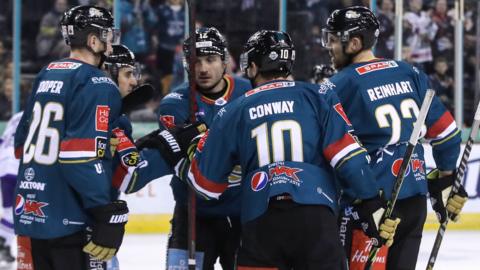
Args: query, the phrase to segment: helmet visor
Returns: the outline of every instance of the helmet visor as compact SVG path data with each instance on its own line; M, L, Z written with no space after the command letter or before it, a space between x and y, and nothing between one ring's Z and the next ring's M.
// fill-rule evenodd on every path
M322 46L327 49L331 49L333 41L334 42L337 38L338 40L338 33L336 33L324 28L323 30L322 28L322 37L321 42L322 40Z
M240 61L239 63L241 72L245 73L247 68L248 68L248 52L247 52L240 54Z
M119 45L120 43L120 29L112 28L100 28L100 40L106 43L110 43L112 45Z

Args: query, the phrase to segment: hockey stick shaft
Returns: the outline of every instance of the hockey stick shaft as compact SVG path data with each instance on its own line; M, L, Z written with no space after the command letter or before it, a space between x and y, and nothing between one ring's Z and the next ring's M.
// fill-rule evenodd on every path
M195 22L196 18L195 13L195 0L187 0L189 25L189 34L190 42L189 46L190 54L188 61L189 72L188 73L189 86L190 90L189 95L190 122L192 123L196 122L196 117L195 115L197 111L196 96L195 65L196 67L196 31ZM188 200L187 204L188 206L188 270L196 270L196 198L196 194L192 187L188 187Z
M464 177L467 166L467 164L473 144L474 140L477 136L480 124L480 102L477 107L469 137L466 143L461 159L459 167L457 170L456 175L455 181L451 192L449 196L450 197L459 190L462 181ZM443 240L443 237L450 219L448 217L445 222L441 223L436 235L436 236L432 250L430 254L426 269L429 270L433 269L434 265L436 261L441 244Z
M387 203L387 207L385 211L381 220L391 217L393 211L404 180L405 173L407 169L409 164L416 145L418 142L419 137L431 104L435 94L435 91L429 88L426 93L425 97L422 103L420 111L411 134L405 154L404 154L401 166L396 178L393 189L392 193L392 197ZM372 247L365 265L365 270L370 270L372 267L379 249L378 247Z

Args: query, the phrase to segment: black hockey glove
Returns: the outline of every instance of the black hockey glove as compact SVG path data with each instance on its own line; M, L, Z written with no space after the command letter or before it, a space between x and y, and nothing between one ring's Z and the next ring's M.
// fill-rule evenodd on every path
M377 247L380 247L384 244L389 247L393 244L393 240L397 226L400 222L400 218L392 218L381 220L386 208L386 202L381 195L373 198L364 200L357 204L354 204L352 211L352 215L355 221L359 224L366 235L372 239L372 244Z
M455 180L455 172L451 175L440 177L439 169L435 169L427 174L428 188L430 196L430 200L432 207L435 212L440 223L445 223L447 216L454 222L458 221L460 213L468 198L468 196L462 184L459 189L458 192L449 197Z
M167 129L158 129L138 139L135 144L138 150L145 148L155 148L159 150L162 156L169 164L173 169L181 159L186 156L188 147L192 139L206 130L206 125L198 122L197 123L173 128L169 130Z
M120 247L122 242L125 230L125 226L128 220L128 214L129 210L125 201L119 200L106 205L96 207L88 209L88 210L94 221L92 228L92 235L90 241L84 246L83 251L89 254L98 260L107 261L111 259L116 254Z

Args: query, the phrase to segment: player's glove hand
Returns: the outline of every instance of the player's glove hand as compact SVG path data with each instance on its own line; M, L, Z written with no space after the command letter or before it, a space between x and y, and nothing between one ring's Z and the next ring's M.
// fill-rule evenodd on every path
M450 175L441 177L438 169L434 169L427 175L428 187L432 207L435 212L440 223L446 222L447 215L454 222L458 221L460 213L469 196L462 185L460 187L457 193L455 193L450 196L455 179L455 172Z
M364 200L359 203L354 205L352 210L353 218L361 225L362 229L368 237L372 238L372 244L377 247L379 247L384 244L389 247L393 244L393 240L397 226L400 222L400 218L390 218L382 220L382 218L386 208L386 202L381 195L373 198Z
M125 230L125 226L128 220L128 214L129 210L125 201L119 200L106 205L96 207L88 209L88 211L91 215L94 221L92 228L92 235L90 241L83 247L83 251L89 254L98 260L107 261L111 259L117 252L121 245Z
M180 160L174 169L175 171L176 176L177 176L182 180L188 182L188 172L190 168L190 165L198 145L205 133L201 133L192 139L186 150L186 156Z
M159 150L163 158L168 162L170 166L175 167L182 158L186 156L188 148L192 139L206 130L206 125L202 123L196 123L174 128L172 129L156 130L138 139L135 143L136 147L140 150L144 148L155 148Z

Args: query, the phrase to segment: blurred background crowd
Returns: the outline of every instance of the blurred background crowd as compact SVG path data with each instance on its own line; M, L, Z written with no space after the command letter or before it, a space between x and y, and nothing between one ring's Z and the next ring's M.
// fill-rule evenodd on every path
M121 42L132 50L142 66L142 81L151 83L158 90L157 94L144 110L155 112L161 98L185 80L182 59L182 44L185 34L185 13L184 0L118 0L121 23ZM402 58L429 73L433 87L451 111L453 105L454 21L453 0L404 0L404 6ZM68 50L61 36L58 26L62 13L70 7L80 4L93 4L111 8L114 0L23 0L22 5L21 108L28 94L33 80L37 72L50 61L67 56ZM278 29L279 13L279 0L216 0L214 1L196 1L197 25L214 26L227 36L231 56L228 72L239 73L237 62L244 43L251 34L260 29ZM297 57L294 76L298 80L311 80L313 66L320 64L329 64L329 55L321 45L321 29L331 11L338 8L355 5L370 5L370 0L288 0L287 30L292 36L296 47ZM0 120L7 120L11 114L12 82L12 20L13 0L0 1ZM476 0L465 0L464 39L464 119L470 122L472 118L475 96L476 52L477 48L478 8ZM394 50L394 0L378 0L376 12L381 24L380 35L376 48L376 54L380 57L393 58ZM132 115L133 121L145 121L156 120L141 113Z

